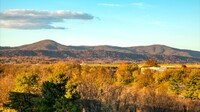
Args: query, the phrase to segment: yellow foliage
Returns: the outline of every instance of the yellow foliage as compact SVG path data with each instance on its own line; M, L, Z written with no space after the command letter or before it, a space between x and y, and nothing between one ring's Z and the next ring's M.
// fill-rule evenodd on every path
M128 83L132 82L134 78L134 75L136 75L134 71L138 71L138 65L136 64L129 64L123 63L121 64L120 64L116 72L117 77L117 81L123 83L127 84Z
M37 93L39 88L38 87L39 76L37 74L25 73L26 72L19 74L16 78L16 84L14 90L16 92L23 92L30 93L34 94Z

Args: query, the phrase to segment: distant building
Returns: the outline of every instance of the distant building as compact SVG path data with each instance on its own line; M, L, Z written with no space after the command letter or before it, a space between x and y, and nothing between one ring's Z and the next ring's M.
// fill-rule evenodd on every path
M161 72L165 71L167 68L165 67L142 67L141 69L141 73L144 73L145 70L151 70Z

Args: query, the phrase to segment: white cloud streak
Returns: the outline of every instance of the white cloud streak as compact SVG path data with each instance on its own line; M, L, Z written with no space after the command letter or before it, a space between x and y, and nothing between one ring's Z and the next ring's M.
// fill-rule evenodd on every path
M102 6L115 7L120 7L124 5L116 4L112 4L104 3L100 3L97 5Z
M14 10L9 10L1 11L0 14L0 27L3 28L22 29L67 29L67 28L60 26L54 26L51 24L58 22L64 22L64 20L74 19L83 20L90 20L94 19L94 16L91 15L86 13L79 12L65 11L63 10L51 12L50 11L36 10L18 9L12 9Z
M138 2L136 3L132 3L132 5L140 7L144 7L144 3L142 2Z

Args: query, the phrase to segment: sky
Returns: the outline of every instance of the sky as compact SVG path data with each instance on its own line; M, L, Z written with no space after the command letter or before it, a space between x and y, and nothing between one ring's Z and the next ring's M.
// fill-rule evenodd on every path
M184 49L195 50L200 51L200 0L0 0L0 46L18 46L35 42L46 39L50 39L65 45L77 45L75 46L84 45L109 45L126 47L133 46L138 46L158 44L165 45L177 48Z

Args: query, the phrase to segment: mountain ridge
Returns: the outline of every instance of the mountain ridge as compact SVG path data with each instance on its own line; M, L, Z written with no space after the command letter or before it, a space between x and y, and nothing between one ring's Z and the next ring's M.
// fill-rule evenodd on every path
M53 50L58 51L81 50L97 50L114 51L128 53L133 53L150 54L158 54L173 55L177 55L191 57L196 57L200 58L200 51L189 50L185 49L181 49L170 47L165 45L157 44L145 46L139 46L123 47L107 45L88 46L80 46L64 45L52 40L48 39L44 40L43 40L30 44L26 44L21 46L15 47L1 47L0 45L0 50L11 50L9 49L16 50Z
M43 40L41 41L16 47L0 47L0 57L19 56L41 56L52 57L52 54L54 54L54 57L61 58L71 57L72 58L79 58L79 54L81 59L85 58L98 59L108 58L115 59L117 56L117 59L124 60L128 59L129 60L135 60L139 61L140 60L144 60L150 58L160 58L158 59L162 61L168 60L168 61L173 57L174 61L177 57L177 60L181 60L183 62L189 60L200 62L200 52L198 51L188 50L184 50L167 46L165 45L160 45L158 44L146 46L141 46L123 47L106 45L90 46L68 46L64 45L52 40Z

